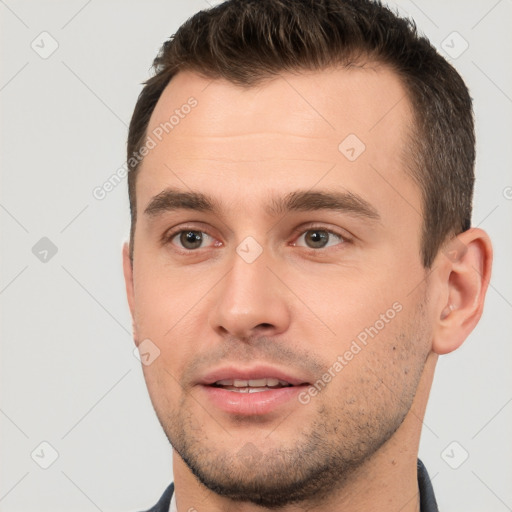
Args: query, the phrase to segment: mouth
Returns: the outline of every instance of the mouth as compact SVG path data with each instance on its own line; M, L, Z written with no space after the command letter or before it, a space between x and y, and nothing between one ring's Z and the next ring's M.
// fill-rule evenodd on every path
M213 387L221 388L225 390L240 393L252 393L263 392L274 389L278 389L286 387L292 387L293 385L285 381L275 378L262 378L258 379L251 379L247 380L237 379L225 379L217 381L212 384Z
M244 369L232 367L226 367L212 371L199 382L199 387L205 395L208 404L226 413L247 416L260 416L281 411L285 406L289 407L301 405L296 397L310 385L305 379L291 375L287 372L274 368L263 366Z

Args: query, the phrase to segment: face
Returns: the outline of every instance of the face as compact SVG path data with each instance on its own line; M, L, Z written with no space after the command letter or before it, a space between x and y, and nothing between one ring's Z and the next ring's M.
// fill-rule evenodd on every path
M403 152L412 117L409 103L397 76L380 66L284 75L256 87L244 89L222 80L207 80L189 71L178 74L167 87L153 112L147 132L153 139L137 179L137 222L135 231L133 269L125 262L136 343L149 355L143 370L154 408L174 449L202 483L219 494L272 507L314 496L372 457L400 426L411 405L431 344L426 274L420 260L421 206L420 190L407 175Z

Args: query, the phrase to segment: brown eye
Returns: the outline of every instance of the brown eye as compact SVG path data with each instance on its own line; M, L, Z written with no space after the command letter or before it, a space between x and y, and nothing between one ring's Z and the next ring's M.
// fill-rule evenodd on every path
M312 248L322 248L328 243L329 239L329 234L323 231L319 231L315 230L316 231L309 231L306 233L305 240L307 245Z
M183 248L190 250L200 248L203 241L205 237L203 232L197 231L188 230L186 231L182 231L174 238L179 237L179 241Z
M297 240L302 242L299 245L314 249L321 249L330 246L335 245L344 241L343 237L340 235L324 229L311 229L304 232Z

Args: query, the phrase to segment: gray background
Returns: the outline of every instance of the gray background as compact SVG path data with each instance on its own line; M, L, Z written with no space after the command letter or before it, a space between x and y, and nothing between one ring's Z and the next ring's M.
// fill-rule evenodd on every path
M2 143L1 152L2 180L0 193L1 251L0 297L1 304L0 511L129 511L151 506L172 478L171 450L152 409L131 340L131 323L124 293L121 265L121 246L129 231L126 179L100 201L92 193L123 165L127 127L143 79L160 45L195 11L208 7L206 0L126 2L119 0L28 1L0 0L1 38L0 90ZM512 216L511 135L512 131L511 0L450 1L403 0L389 4L412 16L436 46L446 49L472 91L477 119L478 153L474 223L490 232L496 252L494 271L483 319L460 350L440 358L425 421L420 453L433 479L441 511L512 511L512 379L511 364L512 288L510 223ZM47 470L40 467L51 463L54 449L59 456Z

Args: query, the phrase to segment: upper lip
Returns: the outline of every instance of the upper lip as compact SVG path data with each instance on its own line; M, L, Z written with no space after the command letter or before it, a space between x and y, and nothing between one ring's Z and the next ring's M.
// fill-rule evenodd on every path
M205 385L211 385L218 381L231 379L248 380L268 378L275 378L293 385L309 384L306 380L297 376L292 375L288 372L272 366L259 365L245 368L230 366L226 366L211 370L198 380L198 384Z

